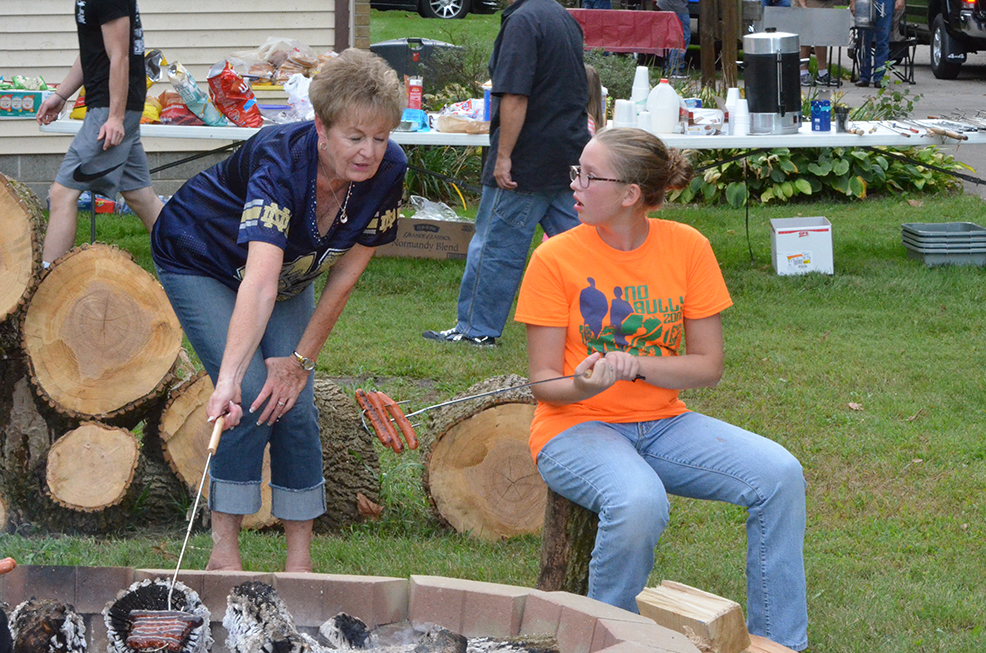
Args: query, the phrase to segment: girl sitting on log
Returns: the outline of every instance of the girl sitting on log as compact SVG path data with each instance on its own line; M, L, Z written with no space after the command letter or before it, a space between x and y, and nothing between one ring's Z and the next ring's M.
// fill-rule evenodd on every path
M319 428L313 395L313 372L317 357L376 247L394 241L407 161L402 149L388 138L401 119L405 98L395 72L378 56L351 48L327 62L311 83L309 95L316 115L314 122L298 122L264 128L228 159L190 179L167 203L152 231L152 252L159 276L186 334L216 387L206 407L211 421L224 413L226 428L210 467L209 505L212 512L213 547L207 569L242 569L237 540L243 514L254 514L261 506L261 474L265 447L270 443L272 514L283 522L287 543L286 571L312 571L310 548L313 519L326 511ZM317 306L314 300L314 279L331 269Z
M584 147L579 166L573 166L571 187L582 225L548 240L535 250L520 291L516 319L527 325L530 381L575 374L575 378L533 386L538 403L531 429L531 450L540 473L552 491L598 514L599 525L589 568L589 597L635 612L635 597L645 586L654 563L654 549L669 520L668 494L728 502L747 508L748 631L800 651L807 646L807 617L803 546L805 523L805 481L800 463L776 442L687 409L678 396L679 389L716 386L723 372L723 340L720 313L732 303L709 241L691 226L647 216L662 205L666 189L684 188L693 173L687 159L652 135L638 129L609 129L598 134Z

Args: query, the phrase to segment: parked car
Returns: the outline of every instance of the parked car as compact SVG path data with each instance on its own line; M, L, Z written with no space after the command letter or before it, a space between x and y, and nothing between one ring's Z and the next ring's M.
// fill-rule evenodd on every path
M907 0L906 9L907 22L920 41L930 45L931 69L937 79L953 79L957 77L962 64L966 61L967 53L986 49L986 0Z
M381 10L392 10L415 11L425 18L454 19L464 18L469 12L480 13L492 13L500 9L500 0L371 0L371 8Z

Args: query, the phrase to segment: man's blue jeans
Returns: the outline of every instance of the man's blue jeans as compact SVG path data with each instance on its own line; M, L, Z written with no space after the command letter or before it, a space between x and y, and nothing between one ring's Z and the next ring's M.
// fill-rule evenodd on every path
M870 81L871 77L875 85L879 86L885 73L889 54L890 35L892 27L894 4L893 0L873 0L875 17L873 29L859 29L859 45L857 52L860 70L859 77L860 81Z
M468 249L466 267L460 287L457 315L457 331L471 337L500 337L522 279L532 238L539 223L549 238L580 224L574 208L575 201L571 190L530 193L506 190L493 186L484 186L476 219L476 229Z
M617 424L592 421L573 426L550 440L536 458L539 471L551 490L599 515L599 526L589 568L589 597L637 613L635 597L645 586L653 566L655 546L669 521L669 494L731 503L747 508L747 618L749 631L799 651L807 646L806 584L803 560L806 485L800 463L780 444L737 427L691 411L675 417L649 422Z
M582 7L586 9L612 9L611 0L582 0Z

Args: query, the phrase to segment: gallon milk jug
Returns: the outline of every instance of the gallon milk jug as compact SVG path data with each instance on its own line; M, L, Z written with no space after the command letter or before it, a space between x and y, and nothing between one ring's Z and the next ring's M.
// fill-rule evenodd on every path
M654 134L662 134L673 133L678 125L679 121L680 98L667 79L661 79L659 84L651 90L647 102L647 109L651 115Z

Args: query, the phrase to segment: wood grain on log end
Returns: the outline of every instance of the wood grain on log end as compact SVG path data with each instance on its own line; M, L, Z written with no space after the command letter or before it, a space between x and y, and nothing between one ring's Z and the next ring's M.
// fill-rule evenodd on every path
M98 511L120 503L125 496L133 480L139 459L139 442L129 431L96 423L86 423L60 437L53 445L47 454L46 475L46 488L51 499L63 507L84 512Z
M96 244L74 249L56 262L39 285L25 313L22 329L22 345L30 366L32 380L41 396L56 410L78 418L105 421L134 411L149 400L160 397L168 388L181 346L182 330L168 300L157 280L134 262L131 256L115 247Z

